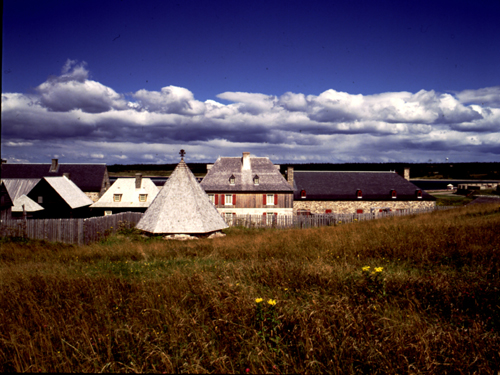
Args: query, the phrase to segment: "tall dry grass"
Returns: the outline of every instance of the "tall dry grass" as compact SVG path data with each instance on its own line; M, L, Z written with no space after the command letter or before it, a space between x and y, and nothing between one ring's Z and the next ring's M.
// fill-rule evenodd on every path
M2 240L0 254L0 371L39 372L71 371L90 372L299 373L497 373L500 361L500 235L500 210L498 204L463 208L422 215L303 230L264 230L230 229L226 238L185 242L145 239L132 233L108 238L105 242L83 247L34 241Z

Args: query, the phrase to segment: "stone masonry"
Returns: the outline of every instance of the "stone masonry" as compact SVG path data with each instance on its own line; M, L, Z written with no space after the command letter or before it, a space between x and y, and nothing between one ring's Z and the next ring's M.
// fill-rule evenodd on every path
M400 209L418 209L435 207L436 203L435 201L305 201L295 200L293 204L293 211L295 215L298 210L308 210L313 214L324 214L327 210L331 210L332 213L355 213L359 210L363 210L363 213L369 213L373 209L383 209L387 208L393 211Z

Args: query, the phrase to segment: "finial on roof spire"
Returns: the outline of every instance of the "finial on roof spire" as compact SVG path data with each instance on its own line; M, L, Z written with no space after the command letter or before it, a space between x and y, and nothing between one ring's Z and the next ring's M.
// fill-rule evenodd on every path
M179 153L181 155L181 159L182 161L186 152L182 149L181 149Z

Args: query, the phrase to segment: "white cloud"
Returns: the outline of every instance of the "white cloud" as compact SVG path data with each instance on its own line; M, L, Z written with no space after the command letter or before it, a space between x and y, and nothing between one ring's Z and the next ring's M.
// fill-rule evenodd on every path
M123 109L127 104L120 95L110 88L103 85L95 81L88 80L88 72L85 68L85 63L79 64L69 59L63 68L61 76L55 77L51 77L45 82L38 86L36 90L39 94L39 100L41 104L52 111L65 112L76 109L90 113L99 113L107 111L113 108Z
M204 104L196 100L191 92L185 88L173 86L162 87L161 92L153 91L148 91L144 89L138 91L132 95L138 102L139 108L149 112L170 113L189 115L195 115L204 113L205 108Z
M456 93L456 96L462 104L476 104L480 106L487 106L496 108L500 108L500 86L496 86L474 90L465 90Z
M125 160L132 162L172 162L178 159L178 149L190 147L193 158L215 157L219 155L239 155L244 148L258 155L268 154L279 160L309 160L326 161L385 160L391 157L395 160L429 158L429 154L448 151L459 153L461 147L489 159L499 149L500 119L500 87L464 91L453 94L422 90L416 93L404 92L390 92L371 95L355 95L331 89L317 95L287 92L278 97L259 93L225 92L216 96L221 100L231 102L226 104L213 100L199 102L187 88L167 86L158 91L140 90L130 95L129 101L112 89L90 79L86 64L68 60L59 76L50 78L39 86L36 94L2 93L2 153L9 159L32 159L34 140L42 158L58 152L70 158L83 158ZM490 105L478 103L477 98L485 98Z

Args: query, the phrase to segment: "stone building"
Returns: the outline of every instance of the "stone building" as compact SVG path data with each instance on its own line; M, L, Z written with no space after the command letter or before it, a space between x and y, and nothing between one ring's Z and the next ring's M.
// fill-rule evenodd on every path
M363 213L411 209L435 207L435 198L394 172L367 172L311 171L295 171L290 166L287 171L288 184L294 188L294 195L293 212L299 214L357 213Z

